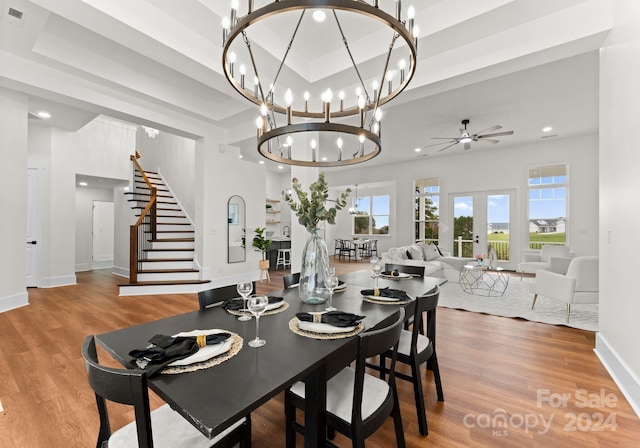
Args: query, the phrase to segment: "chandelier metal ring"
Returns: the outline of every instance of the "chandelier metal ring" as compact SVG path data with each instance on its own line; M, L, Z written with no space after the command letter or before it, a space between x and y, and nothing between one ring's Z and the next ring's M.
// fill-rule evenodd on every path
M364 110L368 111L386 104L402 92L408 85L414 76L417 56L417 49L412 35L402 22L379 8L357 0L299 0L295 1L278 1L269 4L238 19L236 25L232 27L224 44L222 56L222 63L226 78L236 91L250 101L259 106L266 102L261 97L255 96L253 91L244 87L235 79L231 66L228 62L228 53L234 42L248 28L254 24L277 14L304 9L329 9L356 12L377 20L394 30L397 35L402 38L409 50L409 58L408 71L404 80L393 91L386 95L380 96L379 100L365 104ZM297 109L292 109L291 114L296 117L320 119L325 117L324 112L313 112ZM334 118L345 117L360 114L360 109L356 106L348 109L332 111L329 117ZM283 115L287 113L287 107L274 103L268 103L267 108Z
M368 130L348 125L337 123L313 122L307 122L276 128L259 135L257 144L259 153L266 158L278 163L300 166L319 167L330 167L350 165L359 163L370 160L380 154L381 150L381 141L378 135ZM306 132L334 132L362 137L374 144L374 149L362 155L348 159L331 161L311 161L282 157L274 153L269 151L269 143L276 139L285 135Z

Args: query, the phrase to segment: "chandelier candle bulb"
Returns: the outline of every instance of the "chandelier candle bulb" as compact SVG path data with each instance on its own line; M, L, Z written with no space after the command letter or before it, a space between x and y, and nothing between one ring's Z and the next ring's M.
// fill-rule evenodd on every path
M237 11L239 4L239 0L231 0L231 17L230 22L232 26L235 26L236 22L236 17Z
M223 46L225 45L227 40L228 34L230 30L230 23L229 18L225 16L222 20L223 36Z
M413 5L408 6L407 14L408 20L407 24L407 28L410 34L411 33L412 33L414 25L415 9Z
M338 152L338 161L341 161L342 159L342 149L343 143L342 138L338 138L337 140Z
M254 95L257 99L259 96L259 80L257 76L255 76L254 79Z
M308 113L308 103L310 96L309 92L305 91L304 93L305 109L305 113Z
M400 21L401 21L401 11L402 7L401 4L401 0L396 0L396 10L397 20Z
M245 75L246 69L243 63L240 67L241 81L241 88L244 89L245 87Z
M312 151L312 161L315 162L316 162L317 158L316 157L316 140L314 139L312 139L310 143Z
M344 91L340 91L339 93L340 105L340 111L342 112L344 109L344 99L345 95Z
M364 111L365 104L365 100L363 96L359 94L358 99L358 105L360 117L360 127L364 129L365 117L365 109Z
M286 93L285 94L285 102L287 106L286 114L287 116L287 121L288 125L292 125L292 107L293 97L292 93L290 89L287 89Z
M248 0L248 12L246 13L250 14L252 13L253 7L253 0Z

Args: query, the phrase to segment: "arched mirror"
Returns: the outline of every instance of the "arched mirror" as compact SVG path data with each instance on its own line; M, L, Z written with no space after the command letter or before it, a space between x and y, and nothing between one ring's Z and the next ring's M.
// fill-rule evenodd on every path
M228 200L228 263L244 262L246 259L245 232L245 202L242 197L235 195Z

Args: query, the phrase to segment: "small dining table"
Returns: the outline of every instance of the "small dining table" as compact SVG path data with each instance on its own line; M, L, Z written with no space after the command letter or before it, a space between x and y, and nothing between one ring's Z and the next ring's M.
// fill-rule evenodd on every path
M183 331L220 328L237 334L244 339L244 346L236 355L216 366L192 372L175 374L157 374L149 378L149 387L207 437L212 438L298 381L305 382L305 447L324 447L326 443L326 381L355 359L357 347L357 337L323 340L300 336L289 329L289 321L299 312L322 311L326 305L309 305L300 302L297 287L269 294L283 297L290 307L280 313L262 316L260 320L260 336L268 342L258 349L247 346L248 341L256 336L254 320L242 322L221 307L187 313L98 335L95 340L122 365L129 366L132 359L129 355L130 350L145 347L151 337L157 334L172 335ZM366 270L341 276L347 284L346 290L334 294L333 303L339 310L366 316L362 322L366 330L383 327L391 323L398 306L381 305L363 301L360 291L371 287L371 270ZM411 295L423 294L438 283L436 279L416 278L399 283L392 280L381 280L381 288L388 281L390 285L400 286Z

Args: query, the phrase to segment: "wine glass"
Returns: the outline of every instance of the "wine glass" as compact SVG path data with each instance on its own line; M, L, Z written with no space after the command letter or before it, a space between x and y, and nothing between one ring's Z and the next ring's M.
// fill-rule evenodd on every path
M247 312L247 297L251 294L253 290L253 286L252 282L242 282L237 284L237 291L243 298L243 309L240 311ZM251 316L244 314L240 316L239 315L238 320L243 321L251 320Z
M335 268L331 266L328 270L328 274L325 280L325 286L329 289L330 293L329 300L329 306L324 309L327 311L334 311L338 309L332 306L332 297L335 289L339 284L339 280L335 273Z
M372 263L372 268L374 280L374 289L378 290L378 279L382 271L383 267L381 261L381 260L376 257L374 262L373 260Z
M256 336L254 340L249 341L248 345L255 348L260 347L266 344L265 340L259 338L259 319L261 314L265 311L268 304L268 296L256 296L249 298L248 304L249 310L256 318Z

